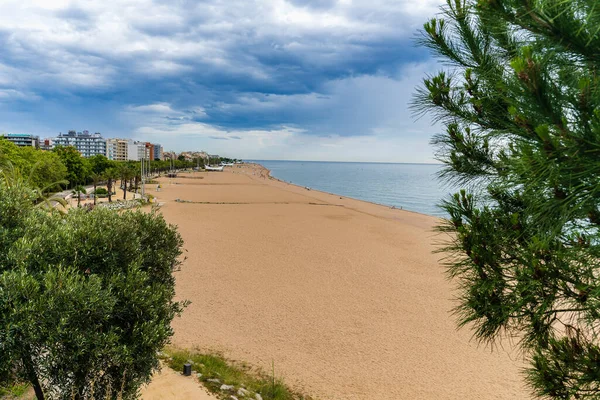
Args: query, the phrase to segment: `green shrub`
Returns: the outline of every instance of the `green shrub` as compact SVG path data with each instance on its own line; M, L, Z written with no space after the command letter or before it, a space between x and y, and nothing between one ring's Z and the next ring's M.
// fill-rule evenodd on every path
M172 334L171 320L182 311L184 304L174 301L174 278L171 272L179 266L182 240L174 227L167 224L159 214L153 213L112 210L98 207L92 210L71 209L65 214L32 207L30 190L25 187L0 181L0 291L0 386L9 387L16 382L30 381L38 398L108 398L135 398L140 386L149 381L152 372L159 367L157 352L165 346Z

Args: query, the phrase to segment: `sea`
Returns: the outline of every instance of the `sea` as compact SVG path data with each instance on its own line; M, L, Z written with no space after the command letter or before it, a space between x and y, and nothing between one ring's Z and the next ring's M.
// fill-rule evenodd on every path
M378 163L346 162L284 161L262 160L248 160L262 165L270 170L272 176L281 180L305 187L388 206L440 217L446 217L445 212L438 207L440 201L455 191L443 184L437 176L442 167L438 164Z

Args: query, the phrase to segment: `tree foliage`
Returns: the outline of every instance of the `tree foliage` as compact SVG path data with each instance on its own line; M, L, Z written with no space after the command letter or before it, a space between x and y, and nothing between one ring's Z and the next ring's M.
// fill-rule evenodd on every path
M420 42L429 48L449 66L449 70L427 77L413 102L417 112L430 112L446 125L446 132L434 138L439 158L447 166L441 176L466 188L443 203L450 219L440 229L453 238L446 249L449 275L458 282L461 295L456 311L461 325L472 325L478 339L491 342L503 336L515 336L531 363L526 379L537 396L556 398L600 397L600 283L598 279L600 262L600 32L600 4L595 0L449 0L441 16L426 23Z
M69 399L135 397L140 385L148 381L152 371L158 367L157 353L168 341L172 333L170 325L173 318L181 312L183 304L174 301L174 278L172 273L179 265L182 240L174 227L168 225L159 214L127 211L119 213L108 209L72 209L65 214L33 207L34 192L23 185L9 185L0 180L0 355L0 385L18 378L31 382L39 398Z
M51 151L58 155L67 170L67 174L66 179L68 180L70 188L79 185L85 184L88 180L90 173L90 165L88 160L82 157L75 147L70 146L66 147L62 146L57 146Z
M91 174L96 174L100 175L110 168L115 168L116 162L109 159L103 155L98 154L88 158Z
M118 169L116 168L110 168L105 171L104 170L103 179L107 181L106 182L108 194L108 198L109 202L112 202L112 198L113 188L117 179L120 177L120 173Z
M123 193L123 200L126 200L127 186L127 182L133 178L136 174L137 170L135 169L133 165L127 163L123 163L119 165L119 172L121 180Z
M44 152L31 147L20 147L7 140L0 139L0 169L5 168L16 168L24 175L29 177L31 185L37 188L59 189L53 185L66 179L67 169L56 154L49 152Z

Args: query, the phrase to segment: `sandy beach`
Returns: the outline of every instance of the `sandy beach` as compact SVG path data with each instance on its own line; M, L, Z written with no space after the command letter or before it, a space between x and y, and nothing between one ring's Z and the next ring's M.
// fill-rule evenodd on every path
M191 304L173 324L175 346L222 352L226 356L270 371L273 364L277 375L293 386L321 399L523 399L529 397L519 372L524 365L518 354L510 351L510 345L492 350L473 342L468 328L458 331L450 311L454 306L452 289L438 260L440 255L431 253L438 238L433 231L436 218L306 189L268 178L258 166L226 168L226 172L183 174L177 179L160 178L162 189L156 193L156 185L151 185L147 191L156 196L167 221L177 225L185 241L186 261L177 274L177 298L191 300Z

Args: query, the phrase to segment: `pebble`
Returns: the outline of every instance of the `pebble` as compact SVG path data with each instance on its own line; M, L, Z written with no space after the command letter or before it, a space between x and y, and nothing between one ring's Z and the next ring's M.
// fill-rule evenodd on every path
M255 396L256 400L263 400L261 395L257 393Z
M229 397L233 400L240 400L238 398L232 395Z
M229 385L223 384L222 386L221 384L220 390L224 391L225 390L230 390L234 389L234 386L233 385Z
M249 395L250 393L249 391L243 388L240 388L237 393L238 395L243 397Z
M213 378L211 379L207 379L207 382L218 383L220 383L220 380L218 379Z

